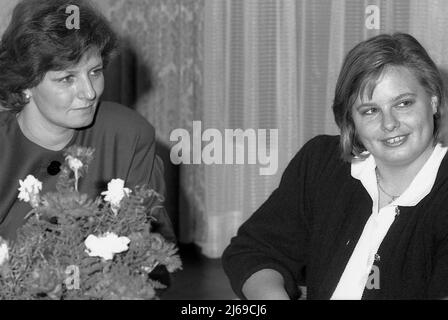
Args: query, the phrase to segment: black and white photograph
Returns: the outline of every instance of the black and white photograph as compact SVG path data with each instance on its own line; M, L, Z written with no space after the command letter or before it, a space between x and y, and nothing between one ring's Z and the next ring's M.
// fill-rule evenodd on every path
M165 301L177 301L170 310L176 319L229 318L274 319L280 305L269 304L274 300L296 300L295 306L315 300L448 300L448 1L425 0L0 0L0 300L155 300L169 308Z

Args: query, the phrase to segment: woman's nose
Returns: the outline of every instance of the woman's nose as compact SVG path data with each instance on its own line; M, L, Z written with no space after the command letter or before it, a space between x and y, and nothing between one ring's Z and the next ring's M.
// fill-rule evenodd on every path
M383 113L382 122L382 127L383 127L385 131L392 131L399 127L400 126L400 122L399 121L394 114L390 111Z
M79 97L84 99L91 100L95 99L96 95L95 89L94 88L89 78L85 80L83 80L81 86L79 90Z

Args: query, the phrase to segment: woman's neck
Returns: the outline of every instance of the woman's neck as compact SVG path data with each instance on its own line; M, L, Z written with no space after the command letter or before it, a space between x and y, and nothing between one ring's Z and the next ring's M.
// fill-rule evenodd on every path
M74 134L74 129L52 127L51 125L45 125L44 121L41 121L24 110L16 115L17 121L22 132L26 138L38 145L46 149L56 151L63 150L71 140Z
M382 188L386 190L389 194L396 195L401 195L408 187L429 158L434 150L434 145L431 143L430 147L427 148L420 156L420 157L413 162L407 165L399 166L393 166L389 165L379 162L377 164L377 172L378 182Z

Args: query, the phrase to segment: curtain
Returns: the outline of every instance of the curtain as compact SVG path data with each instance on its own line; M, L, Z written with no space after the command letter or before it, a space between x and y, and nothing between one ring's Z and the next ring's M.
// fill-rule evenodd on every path
M170 133L177 128L183 128L191 132L192 120L203 118L203 40L204 0L100 0L95 2L110 22L122 39L122 46L119 56L108 69L106 75L106 88L103 98L119 102L136 110L156 127L158 153L165 163L165 179L167 186L166 206L180 240L184 242L193 242L189 232L190 228L195 228L197 212L205 213L204 205L205 201L203 185L204 171L202 167L194 165L184 166L173 165L170 160Z
M168 191L166 204L175 225L180 241L196 243L205 255L215 258L220 256L239 226L263 203L278 184L282 173L287 164L306 141L318 134L338 134L331 110L334 89L343 58L349 49L362 40L384 32L401 31L411 33L422 43L442 70L448 69L448 2L441 0L372 0L368 1L352 0L301 0L98 0L94 2L109 20L123 40L120 56L112 63L106 74L105 98L122 103L138 111L156 127L160 154L165 162ZM265 141L256 138L256 149L250 149L248 144L236 144L235 150L245 153L244 164L191 164L173 165L170 160L170 149L178 142L169 140L174 129L182 128L188 131L193 141L193 121L200 121L202 134L208 129L221 136L222 158L226 147L234 146L223 136L226 129L252 130L256 133L272 129L278 129L278 143L267 133ZM278 154L277 170L272 175L261 175L258 151L264 146L274 154ZM367 29L366 24L366 7L374 4L380 11L379 29ZM6 27L10 13L17 0L3 0L0 15L0 35ZM203 151L212 142L202 141L199 146ZM255 156L257 163L248 165L250 156Z
M294 155L306 141L318 134L338 134L331 108L336 81L345 55L356 43L381 33L401 31L413 34L425 47L442 69L446 67L448 44L448 3L444 1L383 1L335 0L331 1L259 0L207 0L205 4L204 43L204 120L207 127L220 128L278 128L278 171L273 176L260 176L256 165L210 166L204 167L205 212L197 214L202 226L192 225L190 230L206 255L218 258L239 226L263 203L278 184L283 170ZM379 11L378 29L368 29L366 22L373 12L365 9L370 5L376 6Z

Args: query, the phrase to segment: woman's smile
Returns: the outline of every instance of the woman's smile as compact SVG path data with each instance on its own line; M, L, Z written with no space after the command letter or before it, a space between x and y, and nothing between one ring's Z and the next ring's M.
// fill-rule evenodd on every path
M388 138L381 140L386 147L394 147L392 148L398 147L406 143L407 139L408 139L408 135L398 135L400 136L396 136L389 138Z
M419 167L424 163L431 153L433 148L434 114L437 110L437 97L431 97L412 73L406 67L392 67L385 70L376 83L373 91L370 96L364 93L364 97L358 97L353 107L352 115L358 138L368 152L373 155L377 164L394 167L398 166L405 167L410 165Z

